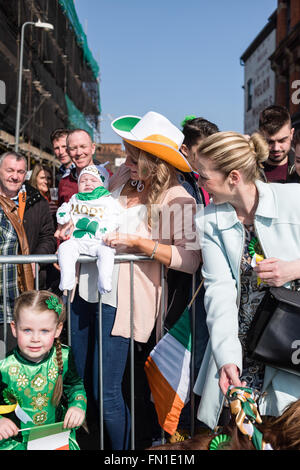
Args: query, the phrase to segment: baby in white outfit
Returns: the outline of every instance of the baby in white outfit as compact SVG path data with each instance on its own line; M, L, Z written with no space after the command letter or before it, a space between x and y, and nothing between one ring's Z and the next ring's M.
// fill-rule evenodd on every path
M68 290L72 290L75 284L75 268L76 262L80 254L84 254L97 257L98 279L98 289L101 295L112 290L112 274L114 263L115 250L105 244L102 240L103 236L107 233L118 230L120 223L123 210L118 201L112 197L110 192L106 188L108 184L106 172L101 173L101 167L91 166L85 167L81 172L78 179L78 193L73 195L68 203L63 203L59 208L57 212L57 220L59 224L63 225L69 222L71 218L74 225L74 230L69 240L65 241L60 244L58 251L58 261L60 266L61 274L59 287L61 291Z

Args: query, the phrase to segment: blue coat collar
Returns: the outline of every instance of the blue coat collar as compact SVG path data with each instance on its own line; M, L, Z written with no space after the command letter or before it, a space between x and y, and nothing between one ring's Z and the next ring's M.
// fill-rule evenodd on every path
M259 200L257 209L255 215L255 217L259 216L272 219L273 218L278 218L278 207L277 203L276 196L269 183L265 183L259 180L255 180L255 184L258 190L259 196ZM215 205L217 223L220 230L224 230L229 228L240 222L233 206L228 203L223 203L225 204Z

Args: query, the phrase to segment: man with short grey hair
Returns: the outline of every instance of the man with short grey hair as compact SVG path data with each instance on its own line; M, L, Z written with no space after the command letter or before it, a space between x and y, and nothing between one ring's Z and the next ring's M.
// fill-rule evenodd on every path
M0 195L8 197L12 197L16 196L24 181L26 176L27 166L26 158L23 156L14 152L6 152L0 156Z
M48 203L35 188L31 187L25 180L27 171L26 157L12 151L0 155L0 256L23 254L51 254L55 252L56 246L53 221L50 212ZM30 265L4 265L0 264L0 331L0 341L3 340L4 318L3 298L6 302L6 321L10 324L15 299L22 291L34 288L33 273ZM14 340L10 333L10 328L7 328L7 350L14 346ZM5 269L6 278L4 287L3 280L3 269ZM1 354L1 343L0 345L0 356ZM2 354L4 349L2 344Z
M87 131L83 129L74 129L69 131L66 142L67 146L67 151L74 165L69 174L60 180L58 188L58 206L61 206L64 202L68 202L72 195L78 192L78 186L77 181L81 170L86 167L92 165L101 166L104 171L107 172L108 177L112 174L105 168L105 164L101 164L96 160L92 159L96 149L96 145Z

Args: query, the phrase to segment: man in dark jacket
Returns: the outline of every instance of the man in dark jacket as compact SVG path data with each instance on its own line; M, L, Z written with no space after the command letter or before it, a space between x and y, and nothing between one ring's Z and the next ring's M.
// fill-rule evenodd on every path
M48 203L37 190L25 182L27 165L26 158L14 152L6 152L0 158L0 255L18 255L21 247L26 247L26 253L33 254L53 254L56 249L56 241L54 237L54 227ZM5 287L3 283L3 265L0 264L0 324L2 331L4 322L3 293L6 300L6 319L10 324L15 299L19 294L20 279L18 275L16 265L7 265L5 269L6 275ZM7 346L10 347L10 329L7 329ZM1 346L3 335L0 331L0 356L3 349L3 341Z
M54 223L49 208L49 204L46 199L42 197L39 191L31 186L26 181L24 185L26 192L26 204L23 222L28 241L30 254L53 254L56 250L56 240L54 237Z

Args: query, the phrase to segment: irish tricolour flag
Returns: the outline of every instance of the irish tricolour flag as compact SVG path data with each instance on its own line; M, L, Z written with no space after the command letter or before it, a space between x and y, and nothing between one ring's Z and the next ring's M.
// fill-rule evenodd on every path
M176 431L182 409L189 400L190 382L190 368L192 340L189 310L187 307L182 315L172 328L162 338L153 349L145 364L145 370L148 380L157 414L159 423L162 428L171 435Z
M56 423L47 425L35 426L28 430L29 435L28 438L27 450L69 450L69 438L71 430L63 429L63 422Z

